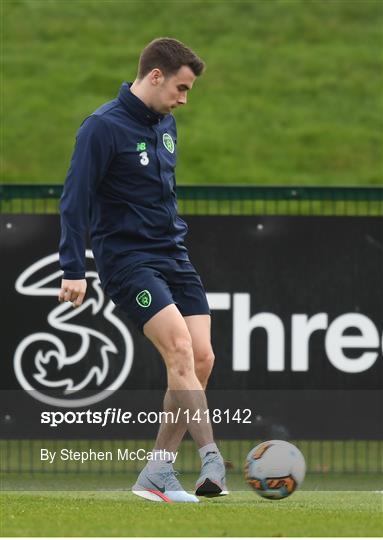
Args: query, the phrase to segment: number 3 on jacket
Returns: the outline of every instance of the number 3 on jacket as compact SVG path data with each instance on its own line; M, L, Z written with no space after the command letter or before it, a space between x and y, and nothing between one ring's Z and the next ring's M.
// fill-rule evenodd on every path
M148 165L149 161L149 159L146 151L144 151L139 154L140 158L140 163L145 166Z

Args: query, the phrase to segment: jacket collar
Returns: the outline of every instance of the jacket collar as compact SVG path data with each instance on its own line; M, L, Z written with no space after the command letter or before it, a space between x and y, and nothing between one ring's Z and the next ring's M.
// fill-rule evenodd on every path
M151 125L155 124L159 122L163 119L165 115L158 113L154 111L148 107L136 96L130 91L130 87L132 83L124 82L121 86L118 96L118 98L131 115L136 119L141 122L145 124Z

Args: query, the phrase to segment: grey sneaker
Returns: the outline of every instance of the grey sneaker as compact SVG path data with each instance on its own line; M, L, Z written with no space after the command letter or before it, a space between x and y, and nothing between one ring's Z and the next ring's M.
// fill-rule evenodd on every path
M148 466L146 466L139 475L135 485L132 488L132 492L136 495L155 502L167 502L165 503L179 502L198 503L199 501L197 497L186 492L182 487L176 477L176 473L172 467L166 467L153 471L148 472Z
M196 483L196 495L210 497L226 495L229 493L226 486L225 476L226 472L224 463L220 454L214 451L207 453L203 460L202 465L201 473Z

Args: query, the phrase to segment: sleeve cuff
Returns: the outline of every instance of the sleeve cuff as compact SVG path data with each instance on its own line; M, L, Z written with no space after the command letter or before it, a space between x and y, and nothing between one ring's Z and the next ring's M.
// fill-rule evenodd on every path
M85 279L85 272L67 272L65 270L62 276L62 279L72 280L76 280Z

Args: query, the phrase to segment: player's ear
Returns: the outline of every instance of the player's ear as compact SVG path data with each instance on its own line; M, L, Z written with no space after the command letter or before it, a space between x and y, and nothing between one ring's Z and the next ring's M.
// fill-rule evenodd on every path
M157 86L164 80L164 76L162 72L159 68L154 68L149 74L149 79L152 85Z

